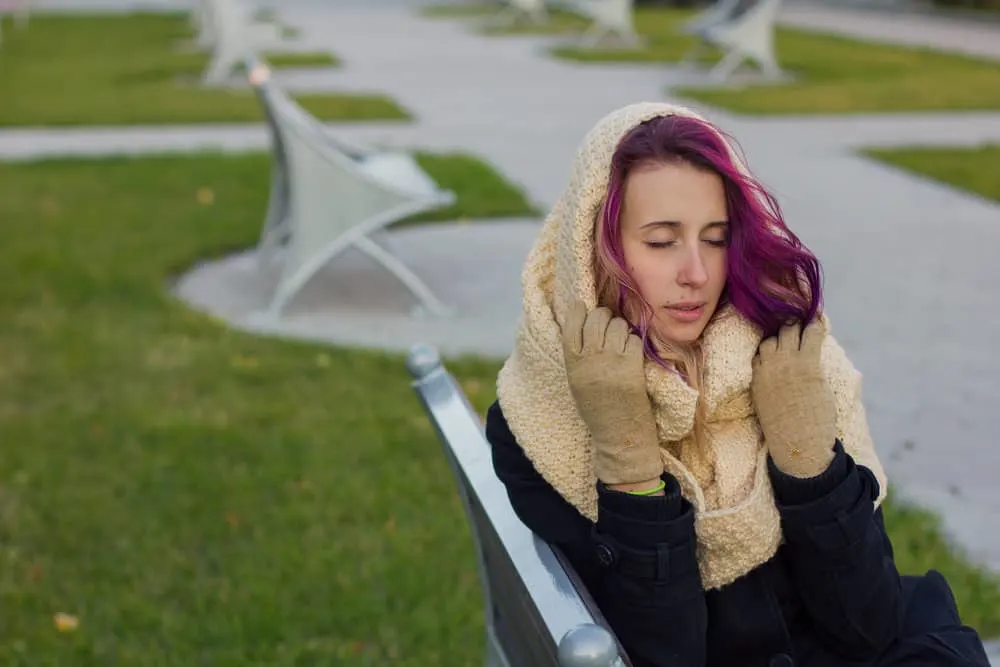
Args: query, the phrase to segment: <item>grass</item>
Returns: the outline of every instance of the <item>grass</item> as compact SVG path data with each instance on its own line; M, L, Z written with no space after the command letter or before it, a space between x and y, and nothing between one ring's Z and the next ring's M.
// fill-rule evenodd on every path
M997 176L1000 171L1000 144L986 144L972 148L937 148L923 147L888 149L868 149L864 151L866 155L902 169L931 178L1000 203L1000 180Z
M277 68L282 67L338 67L341 63L333 54L322 52L312 52L305 51L301 52L291 52L265 53L261 55L270 65Z
M945 538L940 519L932 513L906 505L892 502L891 497L884 512L887 530L892 540L897 567L901 573L922 573L931 568L937 569L945 576L954 591L962 621L966 624L977 629L985 640L1000 637L1000 576L973 565Z
M11 239L0 248L0 436L5 452L0 463L0 600L10 613L0 640L0 665L104 664L156 666L407 665L475 664L479 653L481 616L474 560L451 477L398 356L260 339L230 331L174 302L163 289L169 276L201 258L253 243L264 214L268 172L266 156L203 156L0 165L0 220ZM506 208L501 202L479 201L493 186L470 190L447 178L468 160L451 165L441 156L426 163L445 186L458 189L461 214ZM479 409L486 409L497 364L470 360L453 364ZM69 614L80 625L61 634L54 625L55 613ZM214 193L214 205L201 204L196 193L206 187Z
M490 18L500 15L501 5L495 4L430 5L422 8L421 13L428 18L445 19L473 19L481 22L480 31L488 35L561 35L579 32L585 29L590 24L587 19L576 13L562 9L548 9L545 20L538 23L519 17L516 22L506 25L489 25Z
M442 220L471 220L488 218L541 216L540 210L526 198L522 191L485 163L472 156L459 154L417 153L417 161L443 188L452 190L457 196L457 200L451 207L415 216L402 224L411 224Z
M261 122L263 118L256 98L248 86L235 89L203 88L197 80L207 63L208 55L183 50L178 46L191 37L190 29L183 15L134 14L99 16L64 16L44 15L33 17L27 30L5 30L0 68L0 90L6 91L0 109L0 126L62 126L239 122ZM377 94L325 93L294 96L311 113L326 121L405 120L411 115L388 98ZM275 66L337 65L337 60L329 54L307 52L300 54L271 54Z
M235 332L178 304L164 291L167 279L196 261L254 243L266 203L268 164L264 156L210 156L0 164L0 223L7 241L0 248L0 439L4 444L0 473L0 605L9 610L0 640L0 665L106 665L153 667L296 667L303 665L435 667L481 663L481 600L468 530L435 435L419 406L400 356L260 338ZM952 556L930 520L892 508L888 517L900 560L910 572L938 566L950 575L966 620L990 635L1000 633L1000 600L996 585ZM465 358L449 363L480 412L493 400L498 362ZM495 208L462 191L467 211ZM210 206L196 194L206 188L215 194Z
M796 78L792 83L756 84L744 87L681 87L671 90L672 94L746 114L794 114L976 110L1000 108L1000 67L989 61L913 48L855 40L821 33L779 27L776 33L776 49L781 66ZM661 7L643 7L635 9L635 26L643 41L642 47L586 48L566 45L554 47L552 53L558 57L580 62L617 63L679 62L696 42L678 31L681 24L693 15L693 10ZM588 24L583 19L556 17L548 27L519 29L563 34ZM702 63L707 66L717 61L720 54L710 54ZM465 12L472 13L477 6L470 6Z

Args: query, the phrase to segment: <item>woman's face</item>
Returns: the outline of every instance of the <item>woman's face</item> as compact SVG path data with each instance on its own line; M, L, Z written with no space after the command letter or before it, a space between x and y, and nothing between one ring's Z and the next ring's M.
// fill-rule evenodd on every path
M663 339L681 344L694 342L699 338L716 309L726 283L728 218L722 177L711 171L701 170L685 163L643 165L632 170L626 180L621 215L621 233L626 265L641 294L653 309L655 330Z

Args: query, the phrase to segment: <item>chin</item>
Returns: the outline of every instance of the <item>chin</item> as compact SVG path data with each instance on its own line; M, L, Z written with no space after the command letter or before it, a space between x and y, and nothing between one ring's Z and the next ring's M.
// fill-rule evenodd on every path
M680 344L691 344L696 342L700 337L705 327L696 327L689 331L674 331L668 339Z
M683 345L691 344L695 342L700 338L706 327L707 322L694 322L689 324L677 324L673 323L666 327L662 326L657 328L657 332L661 338L673 343Z

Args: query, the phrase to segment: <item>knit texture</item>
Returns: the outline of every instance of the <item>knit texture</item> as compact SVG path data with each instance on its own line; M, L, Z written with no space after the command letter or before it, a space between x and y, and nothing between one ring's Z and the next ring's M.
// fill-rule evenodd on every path
M561 325L573 300L582 299L590 310L598 305L593 265L595 224L606 192L612 154L625 133L640 123L658 116L675 114L699 117L691 110L674 105L647 102L626 106L603 117L585 137L576 155L567 188L549 213L527 258L522 274L523 308L515 336L514 348L497 377L498 400L513 434L539 473L577 510L592 521L597 521L597 498L594 453L589 433L572 400L563 359ZM705 436L711 457L684 457L692 431L698 394L677 375L652 362L645 361L646 388L654 410L664 469L677 478L685 498L694 506L700 573L705 590L722 587L772 558L781 542L781 524L767 470L767 450L751 404L752 361L762 336L755 326L730 307L724 307L703 333L705 422ZM831 335L829 321L821 355L824 374L836 398L838 438L857 463L871 469L881 484L877 507L887 494L885 474L873 446L861 400L860 375ZM733 150L733 159L745 169Z

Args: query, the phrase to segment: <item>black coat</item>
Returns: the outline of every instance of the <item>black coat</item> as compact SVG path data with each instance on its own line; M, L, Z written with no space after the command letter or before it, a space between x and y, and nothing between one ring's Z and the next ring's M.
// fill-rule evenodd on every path
M505 485L514 510L528 528L545 541L560 548L574 566L636 667L896 667L989 667L982 643L975 631L961 624L949 585L936 570L919 577L901 576L897 571L880 509L872 511L879 484L868 468L857 466L838 441L834 460L823 475L806 481L784 475L771 462L769 469L785 539L775 557L722 589L703 591L696 560L693 511L673 477L665 472L666 494L661 497L644 497L613 491L598 482L598 517L596 525L577 511L538 474L513 436L497 402L488 410L486 430L497 475Z

